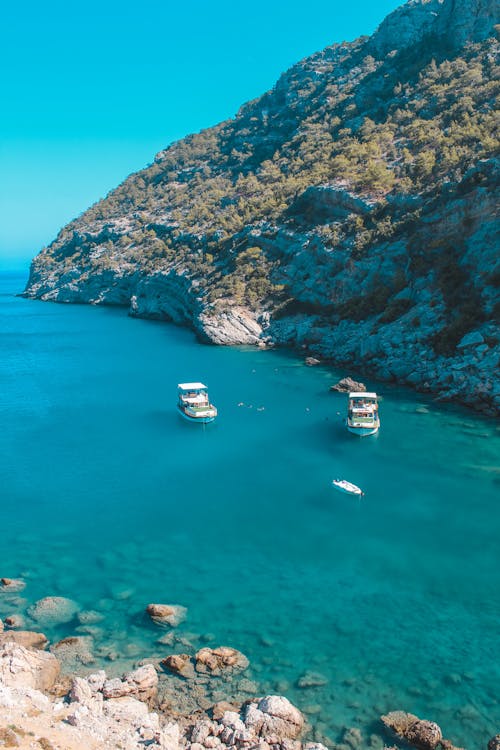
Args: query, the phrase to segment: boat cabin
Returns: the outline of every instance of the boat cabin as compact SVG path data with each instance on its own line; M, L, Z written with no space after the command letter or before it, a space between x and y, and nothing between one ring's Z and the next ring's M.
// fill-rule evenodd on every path
M178 389L179 401L186 405L189 405L194 407L209 406L208 390L207 386L199 382L195 382L193 383L186 383L178 384Z
M377 394L368 392L350 392L348 403L347 426L348 430L353 433L361 436L366 435L374 434L378 431L380 424L378 412L378 407Z
M349 412L361 415L361 413L372 414L377 408L377 393L361 392L349 392Z

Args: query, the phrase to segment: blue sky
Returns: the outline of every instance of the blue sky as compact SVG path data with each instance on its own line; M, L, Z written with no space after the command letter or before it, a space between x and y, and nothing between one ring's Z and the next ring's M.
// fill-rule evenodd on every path
M386 15L401 3L397 0L341 0L311 0L307 2L258 0L242 6L228 0L180 3L145 0L134 3L106 0L77 3L28 1L22 4L9 3L3 8L0 42L2 116L0 122L0 267L21 266L56 235L60 228L113 188L129 174L151 162L155 153L177 139L235 115L241 105L272 87L279 75L300 59L332 43L371 33Z

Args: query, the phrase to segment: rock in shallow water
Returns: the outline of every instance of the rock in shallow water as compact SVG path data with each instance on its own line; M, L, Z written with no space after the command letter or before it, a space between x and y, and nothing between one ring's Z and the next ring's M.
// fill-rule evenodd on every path
M249 662L246 656L235 649L227 647L219 647L215 649L205 647L197 652L195 656L195 666L197 672L205 673L218 674L222 671L227 670L244 670L249 666Z
M314 687L323 686L328 683L328 679L323 675L317 672L307 671L298 679L297 683L298 687L303 688L310 688Z
M95 663L95 658L93 652L93 639L88 636L72 636L61 640L50 648L50 649L62 663L63 667L66 671L77 671L82 665L86 666Z
M334 385L330 386L330 390L343 393L356 392L362 392L366 391L366 387L364 383L356 381L349 377L345 377L340 380Z
M16 628L23 628L25 625L25 621L22 615L16 614L5 617L4 624L9 628L15 629Z
M401 711L395 711L381 717L381 720L385 726L391 730L399 737L420 750L434 750L442 740L442 733L440 728L436 723L429 721L420 719L415 715Z
M49 596L37 601L28 611L30 616L39 623L48 626L67 623L72 620L81 607L75 602L65 597Z
M186 618L187 612L187 608L181 605L159 604L153 604L155 603L147 605L146 612L154 623L163 627L176 627Z
M26 584L23 579L12 579L4 577L0 579L0 592L5 593L15 593L21 591L25 588Z
M187 654L174 654L176 655L171 655L162 660L161 665L170 671L187 679L195 677L195 672L191 657Z

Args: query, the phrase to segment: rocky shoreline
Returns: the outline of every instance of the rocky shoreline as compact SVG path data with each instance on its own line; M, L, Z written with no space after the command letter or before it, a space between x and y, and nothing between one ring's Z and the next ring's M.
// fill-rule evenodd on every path
M245 655L233 648L225 646L200 648L194 655L180 652L182 638L176 641L175 630L186 614L186 609L180 605L154 603L147 606L145 614L162 635L166 656L153 660L137 659L133 670L111 678L102 668L96 671L88 637L72 635L52 644L43 633L23 629L24 621L21 613L0 621L0 746L48 750L88 750L119 747L125 750L243 750L326 750L321 733L284 695L260 695L258 683L248 678L249 661ZM367 738L355 727L346 726L338 741L328 743L329 750L394 750L396 742L422 750L461 750L445 739L438 724L399 710L373 717L374 731ZM33 621L47 626L68 623L75 614L74 602L64 597L48 596L34 603L30 610ZM16 594L25 587L22 579L1 578L0 595ZM488 750L499 750L500 738L499 734L488 743ZM309 686L322 677L311 672L303 678Z
M257 315L249 309L239 306L216 314L192 310L188 293L181 306L177 296L170 296L175 282L170 273L166 288L159 278L149 280L109 275L105 287L101 287L99 278L81 288L72 285L46 288L33 270L24 297L66 303L118 306L126 307L132 317L171 322L191 328L202 342L217 345L253 345L262 348L286 347L301 355L310 354L320 358L326 366L352 368L383 382L400 384L433 396L439 401L456 402L492 417L500 417L500 382L497 375L500 358L500 345L497 341L497 326L493 324L484 325L482 330L465 335L458 344L456 357L447 357L436 354L410 326L385 326L375 336L372 332L373 321L356 323L347 320L334 327L324 324L315 317L306 315L273 321L265 314ZM151 284L162 288L162 292L148 293ZM136 293L136 284L140 284L142 301Z
M500 415L500 364L498 230L498 190L500 167L494 129L496 71L492 61L498 58L498 4L491 0L412 0L390 14L371 37L330 47L296 64L279 79L272 90L242 108L234 119L177 142L156 155L152 164L129 178L102 200L62 229L54 241L34 258L25 296L33 299L126 306L131 315L189 326L204 341L222 345L287 346L322 358L326 362L455 401L492 416Z

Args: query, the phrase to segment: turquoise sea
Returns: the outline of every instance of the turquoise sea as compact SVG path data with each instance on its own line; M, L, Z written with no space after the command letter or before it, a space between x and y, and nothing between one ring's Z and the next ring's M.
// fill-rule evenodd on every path
M325 367L307 368L299 357L286 352L199 345L191 332L168 324L132 319L121 309L49 304L17 298L26 278L7 274L0 278L0 493L0 576L24 577L28 585L15 602L0 595L0 618L47 595L67 596L104 616L93 634L97 665L119 673L137 660L170 653L141 614L148 602L177 603L188 607L188 617L178 630L197 648L208 643L238 647L251 661L250 675L262 693L281 692L308 713L319 734L336 743L346 727L358 727L366 738L380 730L379 714L400 708L436 721L457 745L480 750L500 728L500 510L500 430L497 422L406 390L363 379L382 396L380 435L362 440L346 433L343 423L347 397L327 391L331 383L350 373ZM184 422L175 411L177 382L199 379L207 383L220 415L215 424L204 427ZM333 490L329 483L341 475L366 490L361 502ZM308 670L322 674L325 684L302 688L296 683ZM54 640L81 632L76 621L46 633Z

